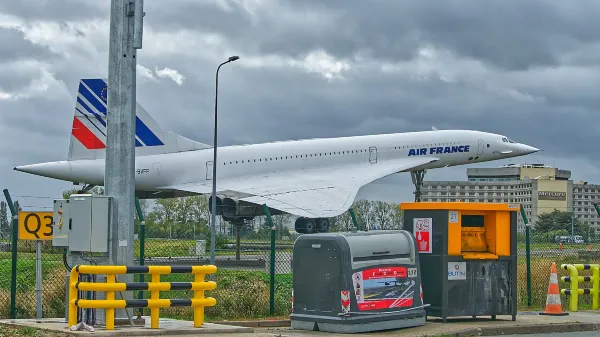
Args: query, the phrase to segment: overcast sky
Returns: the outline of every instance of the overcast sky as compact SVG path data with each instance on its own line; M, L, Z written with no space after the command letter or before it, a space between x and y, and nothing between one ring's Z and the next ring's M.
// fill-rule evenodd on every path
M224 145L316 137L332 137L439 129L475 129L503 134L515 140L543 149L541 153L511 160L476 165L488 168L507 163L540 162L572 170L572 179L597 182L600 104L600 26L598 1L416 1L364 0L325 1L307 0L145 0L144 48L138 51L137 100L167 129L212 145L214 97L214 73L218 64L235 54L241 59L221 69L219 92L219 144ZM0 186L19 196L57 197L72 184L12 171L13 166L66 159L77 85L81 77L107 77L110 0L0 0ZM391 201L412 201L411 175L405 173L366 186L358 197ZM428 171L426 180L466 180L466 166ZM17 197L22 206L51 206L51 200Z

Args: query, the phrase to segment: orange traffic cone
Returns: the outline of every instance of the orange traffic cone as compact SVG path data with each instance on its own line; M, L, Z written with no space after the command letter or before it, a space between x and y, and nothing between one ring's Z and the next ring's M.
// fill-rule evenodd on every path
M562 311L562 307L560 295L559 291L557 271L555 262L552 263L549 285L547 293L547 297L546 306L545 312L541 312L540 315L546 315L561 316L568 315L568 313Z

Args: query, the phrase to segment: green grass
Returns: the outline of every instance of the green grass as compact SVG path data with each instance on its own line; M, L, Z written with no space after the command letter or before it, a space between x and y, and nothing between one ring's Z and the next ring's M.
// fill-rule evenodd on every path
M176 240L154 239L148 239L145 244L145 257L166 257L189 256L190 250L191 247L195 247L196 243L194 240ZM259 251L261 250L244 251L244 245L252 244L253 245L264 245L264 247L269 247L270 243L267 241L263 242L253 241L241 241L241 255L251 255L262 254L268 251L268 250ZM235 256L236 252L234 248L227 250L216 250L214 255L225 256ZM139 242L135 240L134 247L135 257L139 259ZM285 251L291 253L293 248L282 250L278 248L277 252ZM206 253L208 254L210 248L207 244L206 249ZM231 242L231 244L235 244L235 242Z
M530 248L533 252L534 250L549 249L559 249L561 243L555 243L547 242L549 243L542 242L544 243L536 242L530 242ZM590 243L586 243L582 244L567 243L563 243L563 251L570 251L585 250L589 249ZM524 252L526 248L526 242L517 242L517 249ZM591 243L591 244L597 248L600 248L600 243Z
M218 306L206 309L206 320L211 321L226 319L231 320L269 317L269 276L266 272L219 269L216 276L217 289L206 292L206 296L216 297ZM556 251L541 255L532 254L531 259L532 293L532 307L527 307L526 266L524 243L519 243L517 263L517 294L519 310L544 310L552 261L557 264L559 277L568 275L566 271L559 269L562 263L598 263L597 259L590 258L580 259L576 253L589 250L589 244L563 244L563 252L558 251L559 244L549 243L535 243L531 245L532 251L544 249L556 249ZM42 267L44 278L44 317L62 317L64 313L64 303L65 271L62 262L62 255L59 249L51 250L47 248L42 257ZM18 252L17 287L17 318L35 317L35 251ZM146 245L146 257L165 257L188 256L190 247L195 247L195 240L178 240L148 239ZM285 317L289 315L291 304L291 296L292 274L276 275L275 306L275 317ZM8 304L10 300L11 262L11 252L0 252L0 317L8 317ZM192 319L192 308L166 308L161 310L161 317ZM177 291L161 292L160 298L191 298L194 292ZM192 281L192 275L163 275L162 281ZM591 309L591 295L579 296L580 310ZM242 244L261 244L268 247L269 241L242 240ZM235 256L235 249L227 251L217 251L218 255ZM569 300L568 296L561 296L564 310L568 310ZM26 250L31 248L19 242L19 251ZM242 252L242 256L249 254L263 254L259 251ZM569 284L560 281L559 288L568 288ZM137 258L140 244L136 241L135 251ZM581 288L592 287L588 283L580 284ZM290 248L276 252L292 252ZM591 275L587 270L579 275ZM144 298L149 298L149 292L144 292ZM149 314L149 310L145 309L143 314Z
M8 336L15 337L62 337L71 336L65 333L55 332L46 331L29 326L17 326L5 324L0 324L0 337Z
M269 275L263 272L252 271L218 270L215 279L218 287L214 290L204 292L206 297L214 297L217 301L217 306L205 308L205 316L207 320L226 320L246 318L258 318L269 317ZM284 274L275 276L275 316L288 316L291 306L291 296L292 274ZM193 312L191 308L181 307L161 309L160 313L161 317L166 317L189 320L193 319ZM160 299L175 298L193 298L193 291L160 291ZM172 274L161 276L161 281L168 282L188 282L193 281L193 276L186 274ZM143 291L144 298L150 298L150 291ZM142 314L149 315L149 309L144 309ZM149 281L149 276L145 276L145 281Z
M216 275L217 289L206 292L205 296L215 297L217 301L217 306L206 308L205 316L207 320L239 319L269 317L269 274L261 271L244 271L219 269ZM65 271L61 260L53 259L43 256L42 264L43 282L43 301L44 317L63 317L65 308ZM35 259L28 254L20 253L17 268L17 318L30 318L35 317ZM291 287L292 281L291 274L276 275L275 282L276 289L275 294L275 316L288 316L291 305ZM11 260L0 259L0 318L9 318L10 287L11 277ZM192 320L193 316L193 308L179 307L161 309L161 317ZM170 282L188 282L193 280L193 274L172 274L161 276L161 281ZM189 298L193 297L193 291L166 291L160 293L160 298ZM150 298L150 292L143 292L144 298ZM145 281L150 281L150 276L145 274ZM137 298L139 292L135 291L133 295ZM149 310L145 309L143 314L149 314Z

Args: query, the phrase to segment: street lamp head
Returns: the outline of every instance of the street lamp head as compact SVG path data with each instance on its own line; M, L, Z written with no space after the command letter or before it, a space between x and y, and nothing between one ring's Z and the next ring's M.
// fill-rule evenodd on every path
M232 56L228 58L229 62L235 61L239 59L239 56Z

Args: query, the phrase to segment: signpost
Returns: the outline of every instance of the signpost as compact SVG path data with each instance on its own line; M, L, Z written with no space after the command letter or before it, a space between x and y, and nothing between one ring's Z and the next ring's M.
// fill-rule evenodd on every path
M42 245L42 241L52 240L53 234L53 212L27 211L20 211L18 215L18 239L21 240L36 241L36 319L42 319L42 262L41 257Z
M53 212L20 211L18 221L18 240L37 240L41 245L41 241L52 240L53 234Z

